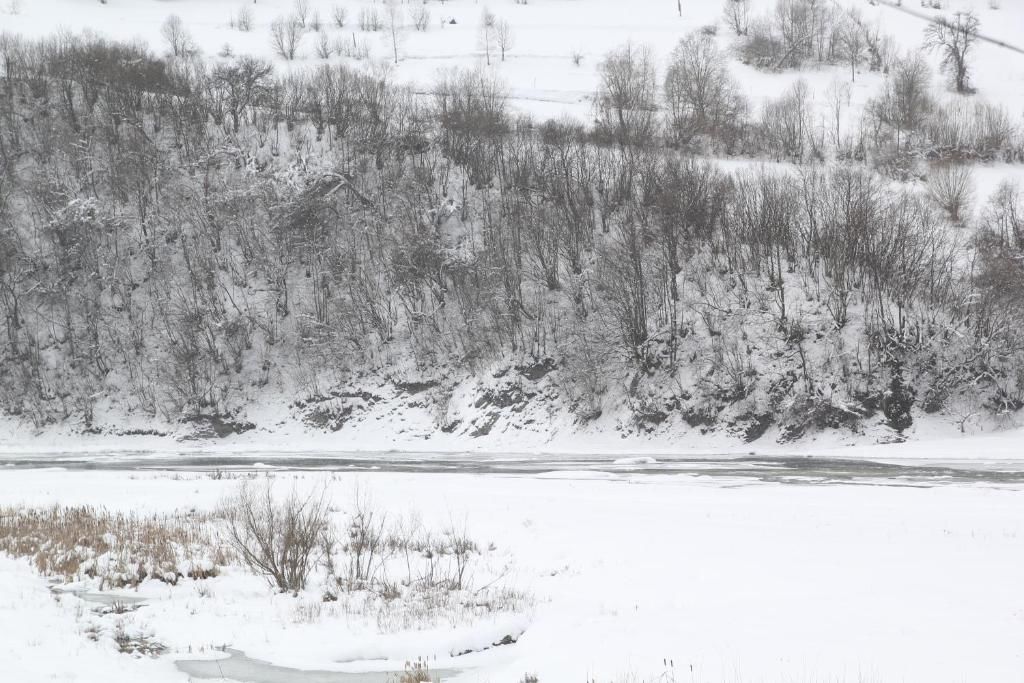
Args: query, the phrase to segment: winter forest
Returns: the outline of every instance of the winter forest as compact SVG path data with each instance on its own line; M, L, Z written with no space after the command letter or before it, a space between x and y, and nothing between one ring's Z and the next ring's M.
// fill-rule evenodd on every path
M357 35L377 33L399 61L399 34L421 30L417 14L442 5L384 3L322 17L301 0L262 37L273 58L200 48L169 2L159 46L64 30L42 38L0 33L0 412L36 427L69 423L84 432L110 430L124 414L224 435L254 428L254 406L272 404L313 430L338 431L372 405L413 406L429 415L433 431L469 436L560 420L581 431L600 423L631 434L671 430L790 442L827 429L899 441L917 419L938 417L963 432L1013 426L1024 403L1024 193L1012 177L979 189L976 168L1024 163L1021 114L974 91L974 52L986 29L972 12L947 12L920 23L919 48L905 50L858 10L816 0L782 0L763 8L726 0L719 23L682 34L662 67L643 43L629 42L596 57L597 82L584 117L539 118L513 108L498 65L515 50L513 27L482 6L474 30L487 63L440 70L431 82L412 85L395 78L390 63L363 60ZM764 102L752 102L732 73L736 65L767 73L840 66L856 81L866 73L878 81L863 107L851 111L849 86L812 90L803 79ZM232 19L233 31L254 31L244 5Z

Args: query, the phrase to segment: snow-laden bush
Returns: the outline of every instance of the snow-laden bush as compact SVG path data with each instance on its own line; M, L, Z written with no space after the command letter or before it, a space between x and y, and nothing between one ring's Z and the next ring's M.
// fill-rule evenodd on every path
M322 539L328 528L328 505L324 493L302 496L294 490L280 499L275 497L272 484L268 482L257 489L246 481L221 509L226 522L226 539L246 565L254 571L265 576L281 591L297 591L304 588L310 573L319 559Z
M948 213L952 221L961 222L973 198L974 190L972 173L968 166L956 164L945 164L935 168L929 175L927 187L929 195L936 203L940 207Z

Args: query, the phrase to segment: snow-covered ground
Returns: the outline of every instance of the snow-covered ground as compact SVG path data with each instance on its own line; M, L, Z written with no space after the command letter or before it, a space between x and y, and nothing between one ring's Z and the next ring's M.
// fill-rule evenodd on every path
M259 660L311 669L346 669L337 661L381 658L346 668L386 668L422 656L435 668L458 667L457 682L515 683L531 672L541 681L789 681L1013 682L1024 672L1024 584L1018 579L1024 562L1024 490L983 485L928 488L757 484L686 477L556 478L384 473L372 475L276 475L303 488L327 481L335 505L342 509L357 485L391 516L417 512L426 525L460 521L475 538L494 544L493 558L508 565L502 581L534 596L533 607L502 623L484 621L375 638L357 617L334 614L311 598L274 595L261 581L236 568L202 584L184 579L176 588L148 582L140 590L146 605L119 618L172 648L158 660L118 654L109 638L90 641L88 625L97 619L88 606L68 594L57 600L26 562L0 559L0 669L10 681L183 681L174 659L211 656L211 647L227 645ZM20 470L0 474L0 504L89 504L138 513L211 508L238 483L197 474L78 472ZM448 655L454 643L488 639L517 626L525 629L518 642L452 661Z
M387 31L361 32L358 19L362 8L384 9L379 0L308 0L308 25L317 14L332 45L339 40L364 42L372 56L367 61L390 66L396 79L426 90L443 70L485 63L485 55L478 32L484 7L510 24L514 42L504 61L492 54L491 66L508 84L517 107L542 119L567 114L586 119L592 113L591 98L598 81L598 64L608 52L629 42L650 46L662 73L670 51L685 34L715 25L720 45L727 48L735 38L723 20L723 0L683 0L681 17L672 0L541 0L520 4L510 0L482 3L475 0L450 0L425 3L432 18L426 31L413 30L412 12L418 3L400 3L402 14L398 64L394 65L391 37ZM0 4L3 30L30 36L46 36L61 28L73 31L92 30L114 38L144 40L161 52L167 48L159 27L171 13L180 16L195 42L212 58L228 44L233 54L252 54L274 59L269 30L274 19L295 14L294 0L260 0L251 4L235 0L109 0L102 5L94 0L17 0L18 13L10 13L11 0ZM730 68L755 106L767 98L776 97L798 79L805 78L824 106L825 90L834 81L850 84L852 108L857 109L878 90L882 75L862 71L852 81L848 65L771 74L731 60ZM1004 104L1017 117L1024 108L1024 54L989 42L980 42L971 61L975 66L973 81L980 97ZM972 10L979 16L983 35L1016 47L1024 30L1024 7L1018 2L987 3L976 0L948 0L941 10L921 8L916 2L906 2L906 8L925 16L943 16L959 10ZM877 25L902 50L920 50L925 22L920 16L897 8L894 3L870 3L865 0L839 0L838 5L860 9L867 25ZM276 61L280 69L304 68L324 62L315 55L317 39L312 31L304 36L296 62ZM244 32L231 27L243 5L252 10L253 30ZM775 6L775 0L751 0L751 17L766 15ZM333 8L344 7L348 19L343 29L333 25ZM939 54L928 56L938 71ZM572 56L582 57L578 66Z
M535 420L528 430L508 424L482 438L472 438L438 430L431 414L411 409L401 414L372 414L346 425L340 433L311 428L280 413L260 414L258 406L247 414L260 425L251 431L220 438L182 439L181 426L137 416L124 428L169 429L161 435L82 434L77 424L60 424L38 429L16 418L0 417L0 458L46 458L55 454L109 456L119 454L218 454L252 456L260 453L395 454L439 454L455 456L518 454L541 458L562 455L605 455L610 459L635 456L659 456L802 455L877 460L1008 461L1024 459L1024 431L1011 419L1000 432L980 433L972 426L963 433L947 418L925 416L916 420L901 443L876 443L870 433L831 429L790 443L777 443L770 433L752 444L726 432L666 431L649 434L633 431L619 432L613 419L580 429L569 415L560 415L553 421Z

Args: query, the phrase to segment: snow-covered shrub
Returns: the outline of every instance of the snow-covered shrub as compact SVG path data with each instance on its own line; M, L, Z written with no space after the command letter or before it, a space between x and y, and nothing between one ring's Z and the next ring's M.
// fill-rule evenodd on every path
M273 485L269 481L259 488L245 481L235 495L225 502L220 511L226 522L226 540L246 565L255 572L266 576L271 583L283 592L303 590L310 573L318 561L323 535L329 529L327 500L323 493L303 496L294 490L280 499L274 496Z
M924 128L926 151L931 158L943 160L960 160L979 159L991 161L1002 158L1008 160L1012 157L1017 129L1009 114L1003 107L984 102L954 101L939 107L926 121Z
M411 16L414 28L418 31L423 32L427 31L431 18L431 14L426 4L425 3L414 8L411 13Z
M293 15L297 24L301 28L306 28L308 20L310 16L310 7L309 0L294 0L293 9Z
M340 29L345 27L348 17L347 9L343 6L339 5L335 5L332 9L332 16L335 26Z
M328 59L331 57L333 50L330 44L329 37L324 33L320 33L318 36L315 48L317 57L321 59Z
M378 573L384 561L386 519L371 506L367 498L357 492L349 523L345 532L345 541L343 549L349 556L349 565L347 579L350 586L365 586L374 582L378 577Z
M973 177L969 166L958 164L943 164L933 168L929 174L927 186L928 194L937 205L948 213L951 220L955 222L960 222L970 205L974 192Z
M364 7L359 11L358 23L360 30L366 32L376 32L383 30L383 20L379 11L374 7Z
M232 20L232 26L243 32L248 32L252 30L253 26L253 14L251 9L248 6L244 5L238 9Z

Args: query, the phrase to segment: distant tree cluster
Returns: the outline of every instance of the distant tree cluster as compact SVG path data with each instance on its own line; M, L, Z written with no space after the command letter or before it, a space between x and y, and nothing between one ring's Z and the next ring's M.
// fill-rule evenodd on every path
M594 128L565 120L538 123L510 114L502 85L487 70L450 72L427 99L390 83L386 74L327 65L278 77L267 62L244 56L209 64L188 54L161 60L138 45L65 35L39 42L0 38L0 409L40 424L75 416L89 425L101 401L173 420L203 414L229 415L265 395L317 398L365 369L387 377L411 367L441 383L483 372L496 363L553 363L565 401L583 422L600 414L606 394L624 394L639 423L654 424L673 413L696 427L728 423L753 437L775 420L794 438L808 428L848 425L879 411L894 429L904 429L916 410L941 411L963 399L994 413L1011 413L1024 404L1022 193L1009 184L984 208L980 236L969 244L948 223L956 193L955 172L925 193L895 188L863 165L803 166L799 172L753 168L733 174L652 140L667 138L683 149L699 136L725 146L750 140L752 126L793 156L811 139L805 92L795 88L761 123L753 123L711 42L692 35L679 44L665 77L666 110L657 104L658 81L644 48L624 47L603 62ZM878 139L903 149L908 135L928 136L928 110L911 64L891 74L874 112Z

